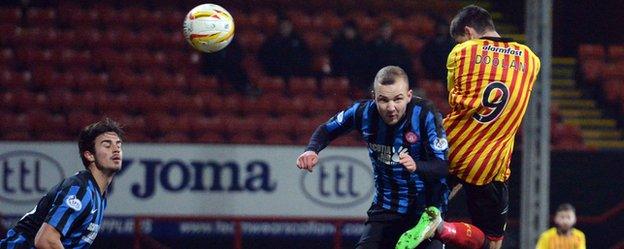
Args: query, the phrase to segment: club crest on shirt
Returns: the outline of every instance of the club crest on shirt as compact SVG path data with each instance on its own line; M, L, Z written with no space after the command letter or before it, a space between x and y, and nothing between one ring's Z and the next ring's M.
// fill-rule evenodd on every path
M410 131L410 132L405 133L404 138L405 136L406 141L412 144L416 143L418 141L418 137L414 132Z
M446 150L448 147L448 141L444 138L436 138L433 144L432 145L433 148L437 150Z
M75 197L77 196L73 195L69 195L66 199L65 202L69 207L77 211L80 211L82 207L82 204L80 200Z
M336 117L336 121L341 124L343 123L344 117L344 111L341 111Z

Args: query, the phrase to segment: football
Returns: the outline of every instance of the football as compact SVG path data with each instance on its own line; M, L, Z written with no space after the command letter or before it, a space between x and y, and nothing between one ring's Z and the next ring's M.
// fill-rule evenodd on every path
M202 4L189 11L185 18L183 25L183 30L185 38L191 46L200 51L208 53L216 52L226 47L233 40L235 27L233 18L227 10L220 6L215 4Z

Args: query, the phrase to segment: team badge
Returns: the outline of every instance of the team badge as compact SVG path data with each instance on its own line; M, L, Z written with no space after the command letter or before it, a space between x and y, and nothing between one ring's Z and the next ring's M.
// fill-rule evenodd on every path
M66 198L65 203L71 208L77 211L80 211L82 207L82 204L80 200L75 197L77 196L73 195L71 195Z
M432 146L434 149L439 150L446 150L448 147L448 143L446 139L444 138L436 138Z
M415 133L410 131L410 132L405 133L405 138L409 143L413 144L417 142L418 141L418 137Z
M341 111L336 117L336 121L341 124L342 124L342 123L344 119L344 111Z

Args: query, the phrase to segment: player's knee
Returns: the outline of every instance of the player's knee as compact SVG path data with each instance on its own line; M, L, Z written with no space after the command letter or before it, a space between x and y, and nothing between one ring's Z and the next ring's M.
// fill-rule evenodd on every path
M502 246L502 240L497 240L499 241L489 241L489 248L492 249L500 249Z

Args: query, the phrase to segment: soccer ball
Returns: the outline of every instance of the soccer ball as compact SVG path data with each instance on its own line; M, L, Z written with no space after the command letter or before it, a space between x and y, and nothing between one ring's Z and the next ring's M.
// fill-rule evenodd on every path
M218 5L212 4L202 4L189 11L185 18L183 25L183 30L185 38L191 46L200 51L210 53L218 51L224 48L230 43L234 36L234 22L232 17L227 10Z

